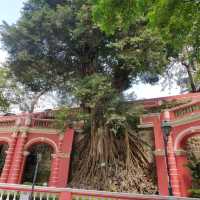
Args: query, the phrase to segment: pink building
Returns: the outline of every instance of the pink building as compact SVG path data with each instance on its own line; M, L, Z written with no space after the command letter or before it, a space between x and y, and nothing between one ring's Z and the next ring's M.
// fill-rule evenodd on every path
M66 187L67 183L69 169L70 157L74 132L73 129L68 128L64 134L61 133L53 127L54 120L50 119L46 119L45 113L36 113L32 115L23 115L0 117L0 140L1 144L6 144L8 147L6 154L4 165L1 173L0 180L1 183L21 184L27 157L30 153L29 151L32 146L39 144L44 144L49 145L52 150L51 159L51 169L49 179L47 185L51 187Z
M155 151L154 152L156 164L157 178L158 187L160 196L152 196L124 194L118 194L68 189L64 189L67 184L71 151L72 147L74 130L69 127L64 134L60 134L53 126L54 122L46 113L36 113L31 115L26 115L8 116L0 117L0 144L6 144L8 148L6 152L5 160L0 177L0 200L1 198L1 191L5 191L5 194L15 194L15 191L31 191L30 187L21 185L26 164L27 157L28 157L32 146L39 144L45 144L50 146L52 150L51 157L51 168L48 180L47 187L36 187L37 194L59 196L59 199L70 199L78 197L117 199L167 199L167 197L162 197L169 195L168 188L168 173L170 180L173 193L177 198L182 197L186 197L189 195L188 190L191 186L191 176L189 170L185 166L188 161L185 147L188 139L200 134L200 93L193 93L183 95L139 101L149 112L140 118L140 128L150 128L153 130ZM165 120L171 128L167 146L167 151L168 171L165 153L165 145L163 135L162 125ZM170 102L176 102L179 101L186 102L182 105L166 109L166 108L160 112L150 112L150 111L163 105Z

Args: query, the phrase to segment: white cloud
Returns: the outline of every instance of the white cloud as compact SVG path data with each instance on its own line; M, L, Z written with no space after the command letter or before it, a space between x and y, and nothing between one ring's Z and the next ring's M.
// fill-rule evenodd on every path
M7 54L5 51L1 50L0 51L0 65L1 67L6 60Z
M126 93L127 95L133 93L135 94L137 99L141 99L156 98L160 97L171 96L180 94L180 88L175 81L173 81L171 86L163 88L162 83L163 79L161 79L157 84L153 85L140 83L136 84L133 84L131 88L126 91Z

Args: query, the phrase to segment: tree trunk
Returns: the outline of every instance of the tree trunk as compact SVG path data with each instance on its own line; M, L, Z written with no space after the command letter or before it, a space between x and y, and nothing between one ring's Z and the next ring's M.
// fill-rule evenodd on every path
M192 91L193 92L197 92L197 88L192 74L192 66L191 65L184 62L182 62L182 66L183 64L186 68L188 75L190 83L190 84Z

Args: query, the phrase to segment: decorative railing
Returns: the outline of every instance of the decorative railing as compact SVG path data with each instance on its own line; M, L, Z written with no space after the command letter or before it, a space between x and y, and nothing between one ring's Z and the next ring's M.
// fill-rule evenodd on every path
M0 127L10 127L14 126L16 121L16 117L2 117L4 118L0 118Z
M27 196L29 196L32 191L30 186L21 185L9 184L0 184L0 200L13 200L26 199L28 200ZM32 194L33 200L57 200L59 199L59 195L60 193L56 191L52 191L48 188L44 187L37 187Z
M0 128L9 127L20 126L24 126L32 128L43 128L54 129L55 127L55 121L51 119L48 119L34 118L30 115L21 116L19 115L20 116L4 117L0 117Z
M17 200L22 199L22 195L25 199L30 193L31 192L18 191L2 190L0 192L0 200ZM33 194L33 198L31 199L36 200L56 200L58 199L58 195L54 194L55 193L41 192L34 192Z
M143 199L150 200L169 200L167 199L174 200L197 200L197 198L170 197L157 195L147 195L128 193L107 192L103 191L85 190L78 189L64 188L39 187L35 187L33 194L33 200L145 200ZM26 199L28 200L28 198L22 198L29 194L30 195L31 190L31 186L24 185L10 184L6 184L0 183L0 200L13 200Z
M42 119L32 118L31 123L31 127L35 128L33 127L40 128L55 128L55 121L53 120L46 119Z
M50 110L50 111L34 113L28 114L30 113L24 113L20 115L8 116L1 116L0 119L0 128L4 127L23 126L34 128L41 128L56 129L56 124L54 119L55 111ZM73 108L70 110L70 114L72 115L77 113L80 112L80 108Z
M200 102L195 102L197 103L193 103L181 106L177 108L173 109L172 110L174 114L174 118L179 118L190 115L190 114L197 113L199 112L200 114Z

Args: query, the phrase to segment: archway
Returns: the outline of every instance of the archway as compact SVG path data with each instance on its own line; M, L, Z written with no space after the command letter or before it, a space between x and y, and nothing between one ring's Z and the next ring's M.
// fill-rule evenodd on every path
M174 144L174 150L176 157L177 171L178 169L179 175L179 182L182 196L187 196L190 194L188 190L192 188L192 180L191 171L188 166L188 162L190 161L190 156L192 152L190 142L192 139L200 136L200 127L198 126L194 126L196 127L191 127L179 133L175 139Z
M31 184L33 180L34 174L35 169L37 160L37 156L38 152L42 157L40 162L39 163L38 172L36 180L36 185L46 185L48 184L51 170L51 165L52 155L54 151L54 150L49 144L43 143L39 143L41 144L33 144L28 150L29 153L26 159L22 181L23 184Z
M186 143L187 156L189 164L188 167L190 168L192 177L192 188L195 189L199 189L200 187L200 153L200 135L196 135L189 138Z
M6 152L8 149L8 144L6 143L0 143L0 174L1 174L3 169L6 157Z

